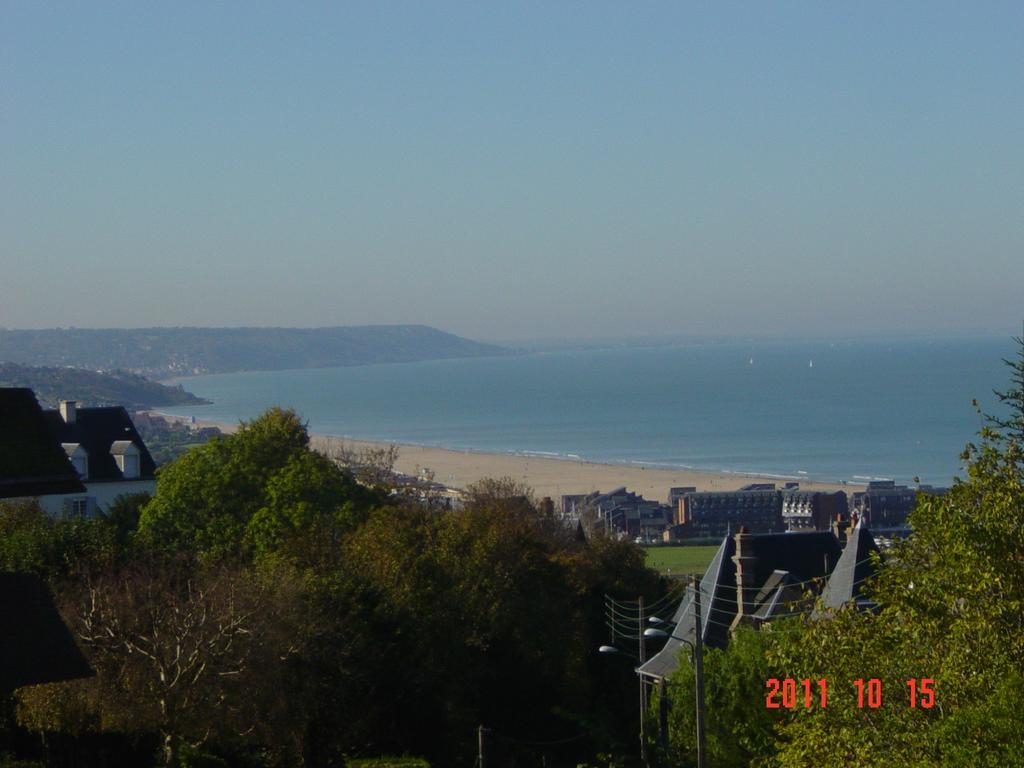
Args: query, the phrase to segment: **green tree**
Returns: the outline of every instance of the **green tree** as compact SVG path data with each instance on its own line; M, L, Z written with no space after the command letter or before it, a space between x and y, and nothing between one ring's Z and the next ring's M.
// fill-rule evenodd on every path
M113 526L115 536L118 546L122 549L127 549L130 545L132 538L137 531L142 509L151 499L150 493L145 492L124 494L116 497L103 513L103 517Z
M192 552L205 561L247 560L255 554L264 557L293 538L305 536L314 524L339 532L358 522L358 510L364 511L377 497L357 486L348 474L327 459L310 451L307 428L293 411L273 408L251 422L243 423L236 433L215 439L187 453L159 473L155 495L143 509L139 523L140 538L145 544L171 552Z
M72 516L54 518L47 514L34 499L14 501L0 501L0 569L32 573L45 579L54 585L73 577L111 567L124 554L117 546L115 529L103 516L88 518Z
M704 655L705 697L706 712L705 731L708 768L732 768L736 766L764 766L776 751L778 717L764 705L765 680L774 676L765 654L779 635L743 627L736 631L725 649L706 649ZM688 651L685 646L680 657L680 665L669 682L667 692L671 705L669 723L669 760L671 764L696 765L695 674ZM793 627L784 627L779 630L791 634Z
M302 451L291 456L287 464L267 479L264 489L264 504L246 524L245 543L259 561L280 556L308 566L336 567L341 539L364 521L370 505L378 499L375 495L359 487L349 474L322 455L311 451Z
M1024 736L1020 727L1024 701L1024 534L1021 524L1023 497L1020 424L1024 415L1024 356L1010 363L1014 382L1003 398L1011 414L992 421L965 453L968 475L941 498L922 494L909 520L914 534L892 550L871 591L882 609L873 614L845 610L827 621L812 622L800 643L779 645L771 653L772 664L793 678L827 678L834 691L827 709L796 710L783 726L779 766L817 766L878 765L925 766L999 766L1024 764ZM858 706L852 681L873 678L882 681L883 703L879 709ZM908 680L934 679L935 707L923 708L920 692L912 708Z
M604 691L597 684L604 681L635 683L628 671L597 657L596 648L604 640L603 611L605 588L611 585L657 589L657 575L645 569L636 547L628 545L591 546L556 528L532 506L521 487L498 481L468 489L469 503L459 511L440 513L414 506L378 510L346 541L345 554L352 572L379 601L378 617L392 629L382 637L384 666L374 677L380 691L391 691L396 700L380 713L381 731L399 730L404 740L381 746L428 755L434 762L449 764L472 752L475 727L483 722L500 734L530 741L556 741L593 730L595 744L607 737L602 726L613 721L598 712ZM627 689L617 688L612 697L617 705L625 700Z

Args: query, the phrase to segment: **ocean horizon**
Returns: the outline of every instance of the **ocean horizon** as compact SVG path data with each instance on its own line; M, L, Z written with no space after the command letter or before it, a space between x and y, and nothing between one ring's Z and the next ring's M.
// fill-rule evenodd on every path
M992 390L1007 387L1009 371L1001 361L1016 354L1010 337L930 337L835 341L750 340L657 347L563 350L507 356L331 368L219 374L176 379L195 394L213 401L211 405L160 409L168 413L226 422L250 419L273 405L294 408L316 433L357 439L486 452L520 454L627 465L848 482L885 479L946 485L963 473L959 455L985 422L972 405L975 398L987 413L998 406Z

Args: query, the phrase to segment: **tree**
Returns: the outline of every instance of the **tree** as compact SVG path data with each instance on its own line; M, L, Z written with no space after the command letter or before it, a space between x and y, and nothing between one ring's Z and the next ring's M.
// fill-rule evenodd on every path
M988 414L986 418L993 433L992 438L1005 440L1019 449L1024 446L1024 337L1017 337L1013 340L1019 345L1016 360L1003 359L1004 364L1011 369L1011 387L1004 391L994 390L994 394L1002 405L1009 409L1009 415L996 415Z
M113 526L116 540L120 549L125 549L130 546L131 539L137 531L142 510L152 497L146 492L123 494L116 497L103 513L103 517Z
M356 447L338 438L318 438L318 445L325 455L341 467L346 469L361 483L370 487L389 491L397 487L394 469L399 453L397 445Z
M34 499L13 501L0 501L0 569L33 573L55 585L67 579L87 573L106 569L125 554L117 545L115 529L104 517L85 518L76 516L54 518L46 513Z
M263 489L264 505L257 510L246 524L245 539L246 548L260 561L279 556L310 566L317 564L337 564L337 556L342 538L364 520L374 496L356 485L351 476L320 454L304 450L292 456L285 466L268 478Z
M705 704L707 715L705 722L707 765L711 768L731 768L735 766L762 766L776 751L776 716L764 706L764 681L774 676L765 654L779 635L744 627L734 632L726 649L704 648ZM680 656L680 665L669 681L666 693L670 701L669 754L684 765L696 765L695 674L685 645ZM792 626L781 631L792 632Z
M881 609L877 614L841 611L830 620L811 623L800 643L776 645L770 655L773 665L791 678L827 678L834 692L827 709L794 710L781 725L780 767L814 764L826 768L851 764L919 766L946 765L980 766L1021 765L1024 753L1020 714L1024 709L1024 534L1021 524L1024 494L1019 425L1024 414L1024 356L1017 362L1007 362L1013 371L1011 388L1000 396L1010 409L1010 417L993 418L981 434L979 444L967 446L967 479L958 480L944 497L921 494L909 520L914 534L893 549L871 590ZM854 680L875 678L882 682L883 702L881 708L859 707L852 688ZM934 680L935 706L911 705L909 680Z
M531 506L520 485L497 480L469 489L467 504L459 511L441 513L412 505L378 510L345 543L345 556L352 573L379 602L377 617L391 629L382 635L383 666L373 675L382 697L396 699L379 713L381 732L398 731L404 741L385 745L388 750L405 749L451 765L462 755L472 754L476 726L482 721L498 733L529 741L557 741L571 737L570 749L580 750L580 732L601 744L619 724L605 714L602 682L633 683L627 669L608 664L594 651L604 639L603 612L605 590L622 585L653 596L658 587L657 575L644 568L638 547L612 542L591 546L554 528L551 521ZM625 701L625 690L616 689L611 697L615 707Z
M250 559L254 555L265 556L295 535L304 535L310 525L323 523L340 531L348 527L379 497L358 486L347 472L308 448L309 436L305 426L293 411L273 408L251 422L243 423L237 433L217 438L185 454L159 474L155 495L143 509L139 524L140 541L165 552L191 552L207 562Z
M200 747L215 735L244 731L256 721L251 705L258 677L266 672L265 646L270 605L263 588L238 571L219 570L196 576L167 563L137 565L119 574L100 577L64 596L64 614L97 673L97 680L46 689L29 689L22 696L19 718L23 724L37 730L57 729L67 732L85 728L90 723L102 730L141 733L153 730L160 735L165 765L175 765L182 746Z

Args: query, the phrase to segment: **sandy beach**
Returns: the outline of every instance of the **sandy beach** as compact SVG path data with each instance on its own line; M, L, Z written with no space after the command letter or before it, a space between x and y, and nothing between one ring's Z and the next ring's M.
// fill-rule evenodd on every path
M608 491L624 486L652 500L667 500L670 486L693 486L700 490L733 490L751 482L775 482L780 486L786 481L797 480L803 490L856 490L858 485L790 477L783 478L692 470L678 470L541 457L530 455L491 453L397 444L399 453L395 468L401 472L414 475L423 470L432 470L436 481L455 488L462 488L484 478L510 477L528 484L538 497L549 496L556 500L563 494L585 493L597 490ZM311 445L329 454L343 444L351 449L380 448L390 444L312 434ZM225 432L234 432L238 425L198 420L195 426L216 426ZM185 418L152 411L170 420L189 421Z

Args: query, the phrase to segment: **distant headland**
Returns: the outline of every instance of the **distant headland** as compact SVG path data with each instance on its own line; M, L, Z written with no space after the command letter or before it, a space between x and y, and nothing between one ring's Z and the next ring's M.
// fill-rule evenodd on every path
M0 330L0 360L24 365L74 367L100 371L129 371L154 379L239 371L319 368L512 354L512 350L494 345L473 341L425 325L371 325L310 328L258 327L216 328L192 327L164 327L129 329L97 329L63 328L35 330Z

